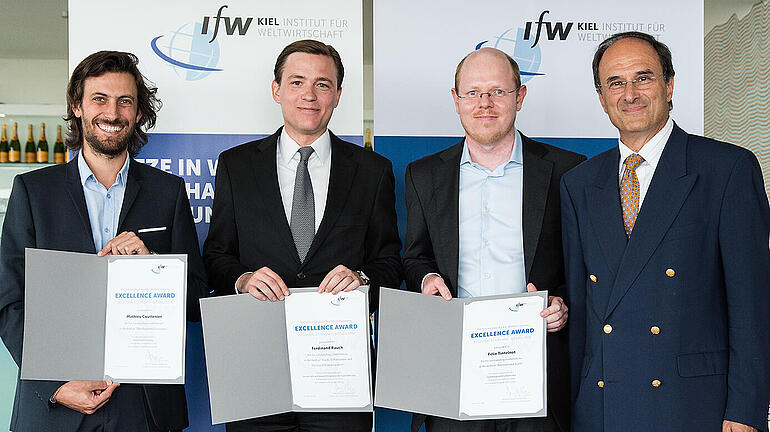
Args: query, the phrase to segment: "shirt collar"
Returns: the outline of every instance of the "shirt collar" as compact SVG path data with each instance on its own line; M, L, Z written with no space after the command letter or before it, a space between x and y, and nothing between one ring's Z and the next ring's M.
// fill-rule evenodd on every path
M520 133L517 129L515 132L515 139L512 151L509 160L503 165L507 165L508 163L513 162L519 164L523 164L522 139ZM468 146L466 141L463 146L463 149L460 161L460 165L473 163L470 157Z
M653 166L656 166L662 154L663 149L673 130L673 119L669 117L663 128L655 135L642 147L638 153L643 158L645 162ZM631 149L624 144L618 138L618 144L620 152L620 158L621 166L623 166L625 160L630 154L634 153Z
M81 184L84 187L89 178L96 182L95 176L82 155L82 150L77 156L78 161L77 161ZM127 155L123 165L117 175L115 184L120 185L125 185L127 178L129 167L129 156Z
M300 147L288 134L284 128L281 133L278 143L279 158L287 165L297 154ZM310 157L312 158L314 153L317 156L321 163L325 165L330 160L331 150L331 142L329 129L317 138L314 142L310 144L314 151Z

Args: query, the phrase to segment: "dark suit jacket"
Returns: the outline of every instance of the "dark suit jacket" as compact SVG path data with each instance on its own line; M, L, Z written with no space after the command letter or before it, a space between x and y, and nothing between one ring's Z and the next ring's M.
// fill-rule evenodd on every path
M234 294L234 283L243 273L267 266L281 276L288 287L317 286L329 271L340 263L352 270L362 270L371 280L370 307L376 307L378 286L398 287L402 279L399 259L400 241L398 236L395 209L394 184L391 163L384 157L342 140L331 134L331 169L324 215L304 262L300 262L285 213L279 189L276 162L277 141L281 132L280 128L276 133L266 138L237 146L222 153L218 162L211 223L203 254L212 287L218 296Z
M406 173L407 232L403 262L408 290L420 292L422 279L428 273L440 273L453 296L457 296L459 232L458 214L460 161L464 145L463 140L452 147L409 164ZM526 279L541 290L548 290L550 295L566 297L563 267L558 183L564 173L586 158L580 155L532 140L522 134L523 170L523 215L522 224ZM547 335L548 371L548 404L549 414L565 432L569 431L569 390L567 338L566 330ZM417 430L424 420L425 415L414 415L412 429Z
M99 251L94 244L76 158L65 165L57 165L16 176L7 209L0 246L0 336L17 364L21 363L24 307L24 249L28 247L88 253ZM186 253L188 257L188 320L199 320L198 298L207 294L204 271L184 182L180 178L131 160L125 193L118 225L118 232L133 231L144 228L166 226L166 230L139 235L147 248L158 253ZM18 380L11 424L13 431L75 431L82 420L84 415L60 405L50 405L48 400L63 382ZM180 385L143 385L151 417L161 430L180 429L188 425L184 387Z
M620 155L617 147L598 155L563 177L561 191L564 241L570 313L570 353L574 407L572 428L576 431L719 431L724 418L766 430L770 385L770 313L770 253L768 249L770 213L759 166L754 155L743 148L692 135L674 126L643 202L630 239L626 240L621 213L618 182Z

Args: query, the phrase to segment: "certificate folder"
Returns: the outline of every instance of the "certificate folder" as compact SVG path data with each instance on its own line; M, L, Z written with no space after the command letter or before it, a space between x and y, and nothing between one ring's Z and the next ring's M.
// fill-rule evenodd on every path
M99 257L94 254L88 254L27 248L25 252L25 269L24 328L21 379L65 381L76 380L97 380L112 379L118 383L184 384L184 353L182 352L182 367L179 376L172 379L162 379L137 377L127 378L116 378L105 375L105 358L108 282L109 264L119 260L169 259L182 261L186 269L187 255L129 255ZM186 306L183 298L180 324L184 338Z
M288 412L372 412L373 406L327 409L303 408L294 404L293 400L286 325L285 301L260 301L247 294L232 295L200 299L205 354L209 388L212 423L217 424ZM293 288L291 293L314 292L317 288ZM358 289L368 296L368 287L359 287ZM367 341L371 337L367 324ZM369 392L371 395L371 379L369 379ZM368 300L365 308L368 312Z
M464 306L477 301L534 296L543 297L543 306L547 301L547 291L511 295L445 300L441 297L399 290L381 288L379 306L375 406L459 420L470 420L533 417L542 417L546 415L546 379L543 375L543 394L542 409L535 412L498 415L469 415L460 412L460 395L463 323ZM546 324L544 319L541 331L545 332ZM542 354L545 362L545 342Z

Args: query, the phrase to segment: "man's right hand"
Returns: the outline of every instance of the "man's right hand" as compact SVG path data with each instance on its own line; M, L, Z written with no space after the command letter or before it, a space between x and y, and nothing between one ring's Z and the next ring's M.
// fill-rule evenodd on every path
M254 272L242 275L236 282L236 287L239 293L249 293L257 299L262 301L269 300L271 301L282 300L291 293L280 276L268 267L263 267Z
M54 395L53 399L57 403L84 414L92 414L108 402L113 392L120 384L109 381L69 381L61 386Z
M451 300L452 296L448 288L441 277L435 274L430 274L425 276L423 281L421 290L423 294L427 294L432 295L439 294L446 300Z

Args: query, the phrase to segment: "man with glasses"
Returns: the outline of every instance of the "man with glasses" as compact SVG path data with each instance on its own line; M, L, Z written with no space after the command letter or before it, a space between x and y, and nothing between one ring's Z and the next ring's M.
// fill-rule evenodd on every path
M757 158L747 149L685 133L670 118L675 73L669 48L648 34L630 32L613 35L599 45L593 60L594 84L601 104L619 133L619 144L563 176L561 191L564 244L570 314L570 352L574 431L740 431L767 430L767 410L770 397L770 314L770 253L768 249L770 211Z
M461 421L415 415L411 425L415 432L424 421L428 431L569 431L569 400L566 332L562 330L567 320L567 309L562 298L565 294L560 226L558 182L562 174L586 158L579 155L531 140L515 129L516 114L521 108L528 89L521 84L518 65L510 56L497 49L483 48L467 55L457 66L454 87L451 91L466 137L454 146L409 164L406 175L407 235L403 260L407 285L410 290L444 297L474 297L549 289L549 306L540 314L548 321L548 416L543 418L473 421Z

